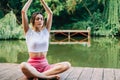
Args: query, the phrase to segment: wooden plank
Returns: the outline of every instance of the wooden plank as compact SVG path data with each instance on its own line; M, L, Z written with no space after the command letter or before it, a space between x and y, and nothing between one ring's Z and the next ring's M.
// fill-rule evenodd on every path
M91 80L103 80L103 69L101 68L94 68L94 70L92 74Z
M11 66L13 67L8 66L11 67L5 71L4 70L0 76L0 80L10 80L10 78L13 74L16 74L16 70L19 68L16 66ZM15 75L13 77L15 80L15 76L14 78Z
M93 68L84 68L83 71L79 77L78 80L91 80L92 72L93 72Z
M10 68L9 66L5 67L7 66L0 66L1 70L0 68L0 72L1 72L11 69ZM1 73L0 74L1 76Z
M10 64L12 65L8 64L4 64L4 62L1 66L0 64L0 73L1 71L0 76L5 74L9 71L12 71L10 70L17 66L16 64Z
M60 80L64 80L67 79L67 78L72 71L74 70L73 67L68 70L60 74Z
M120 80L120 69L116 69L114 70L115 72L115 77L116 79L114 80Z
M81 67L73 67L68 70L58 75L60 75L60 80L120 80L120 69L116 69L102 68L87 68L83 67L85 68ZM0 80L23 80L23 78L21 78L23 75L22 70L21 72L19 64L13 64L15 65L11 64L0 64ZM6 68L7 70L4 69Z
M88 42L50 42L50 44L88 44Z
M52 30L49 32L90 32L90 30Z
M103 75L104 79L102 80L115 80L115 77L113 69L104 69L104 77Z
M22 74L23 73L19 71L20 69L18 66L18 64L11 64L7 63L3 63L1 64L0 65L0 80L15 80L21 76Z
M82 73L83 69L84 68L80 68L76 67L74 69L65 80L78 80L79 75Z
M1 63L0 66L1 70L0 68L0 72L10 68L19 64L11 64L5 63Z
M15 69L13 74L9 77L9 80L15 80L19 79L19 78L24 76L24 75L21 70L19 66L17 66L19 67Z

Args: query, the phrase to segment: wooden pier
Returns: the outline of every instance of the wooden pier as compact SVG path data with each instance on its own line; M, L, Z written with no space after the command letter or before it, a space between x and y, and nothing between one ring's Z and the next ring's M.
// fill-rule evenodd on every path
M120 80L120 69L104 68L96 68L80 67L73 67L63 73L59 74L60 76L60 80ZM19 64L2 63L1 63L0 66L0 80L25 80L21 77L23 77L23 74L20 69ZM43 79L38 79L41 80Z
M50 43L53 44L88 44L86 45L90 46L90 29L86 29L88 30L51 30L50 34L51 32L51 39L52 39ZM58 37L59 37L59 39L55 38ZM77 39L74 38L77 37ZM63 39L60 39L61 38Z

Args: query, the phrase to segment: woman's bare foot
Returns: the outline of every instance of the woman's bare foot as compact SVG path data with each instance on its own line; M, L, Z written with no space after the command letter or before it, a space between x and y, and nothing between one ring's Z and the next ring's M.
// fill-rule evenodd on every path
M54 76L56 77L52 77L49 79L46 80L59 80L60 78L60 76L58 75L53 75ZM51 76L52 76L52 75L51 75Z
M40 80L38 79L42 80L40 79L45 80L43 79L48 80L59 80L60 78L60 76L58 75L53 75L56 77L52 77L48 79L44 78L40 78L32 77L30 78L29 76L29 78L25 76L24 75L22 79L19 80Z

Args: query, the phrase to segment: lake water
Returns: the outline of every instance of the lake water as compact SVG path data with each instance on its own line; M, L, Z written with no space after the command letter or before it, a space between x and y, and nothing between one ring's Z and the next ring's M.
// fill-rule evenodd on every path
M49 63L55 63L64 61L68 61L73 65L71 66L78 67L89 67L106 68L120 68L120 39L118 38L92 38L90 41L90 45L92 46L88 46L85 44L50 44L49 47L48 55L47 56ZM28 54L26 44L24 40L14 40L16 41L11 40L9 41L0 41L0 63L20 63L24 61L27 61L28 57Z

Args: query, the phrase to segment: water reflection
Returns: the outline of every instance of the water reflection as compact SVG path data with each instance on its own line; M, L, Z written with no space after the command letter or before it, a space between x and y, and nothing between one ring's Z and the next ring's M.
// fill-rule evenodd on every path
M70 61L72 64L72 66L83 67L95 67L112 68L120 68L120 48L119 39L113 38L115 39L107 38L92 38L91 41L91 45L90 47L84 46L80 44L50 44L50 45L49 49L47 58L48 56L49 63L54 63L64 61ZM20 63L27 60L28 58L28 54L26 46L25 41L0 41L0 62L5 63L7 62L12 63Z
M18 41L0 41L0 62L5 63L5 62L14 63L12 62L16 63L21 62L21 61L26 60L27 56L28 57L27 53L27 49L24 41L20 41L16 40Z

